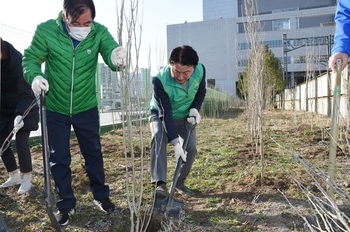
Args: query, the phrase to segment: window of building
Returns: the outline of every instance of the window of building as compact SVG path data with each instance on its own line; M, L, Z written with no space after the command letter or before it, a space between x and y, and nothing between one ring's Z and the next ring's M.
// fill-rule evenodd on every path
M273 20L272 23L272 29L273 31L282 30L289 30L290 28L290 19L283 19L281 20Z
M215 87L215 79L207 79L207 87L214 89Z

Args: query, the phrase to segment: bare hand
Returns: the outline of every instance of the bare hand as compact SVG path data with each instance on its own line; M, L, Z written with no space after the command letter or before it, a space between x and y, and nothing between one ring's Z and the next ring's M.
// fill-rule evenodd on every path
M342 62L341 69L341 71L347 66L348 60L348 55L346 53L340 52L332 55L329 59L329 67L335 74L336 70L336 63L339 58Z

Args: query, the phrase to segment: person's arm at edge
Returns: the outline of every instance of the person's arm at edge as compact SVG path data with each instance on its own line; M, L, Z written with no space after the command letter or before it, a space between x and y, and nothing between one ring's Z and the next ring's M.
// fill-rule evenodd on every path
M21 66L22 56L20 56L17 64L17 62L16 61L16 66L14 76L15 74L17 88L18 94L18 99L19 101L17 105L16 110L15 116L19 115L23 115L24 113L31 104L34 98L33 97L33 93L30 86L25 80L23 76L22 65Z
M331 53L332 55L329 59L329 67L334 73L336 70L336 61L341 58L342 62L341 71L345 68L348 62L348 57L350 53L350 1L339 0L338 3L335 15L336 29L334 37L334 45Z

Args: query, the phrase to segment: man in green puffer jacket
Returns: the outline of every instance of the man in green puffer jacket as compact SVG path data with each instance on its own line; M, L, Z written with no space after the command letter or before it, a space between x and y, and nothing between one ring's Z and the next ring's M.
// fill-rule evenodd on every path
M99 131L98 101L96 95L96 73L99 53L104 61L112 70L116 70L116 66L120 66L124 64L126 56L126 50L119 46L105 26L93 21L95 17L95 8L93 0L64 0L63 9L56 20L52 19L38 25L30 45L24 52L22 65L25 79L32 87L33 91L40 95L42 90L46 92L47 123L50 152L50 160L51 172L60 198L56 204L58 211L55 219L62 225L67 225L70 217L75 211L76 201L71 184L71 174L70 133L72 125L78 140L81 152L85 160L85 168L90 181L90 189L94 197L94 203L106 212L112 212L116 206L109 199L109 186L105 184L105 178ZM45 72L41 70L41 63L45 63Z

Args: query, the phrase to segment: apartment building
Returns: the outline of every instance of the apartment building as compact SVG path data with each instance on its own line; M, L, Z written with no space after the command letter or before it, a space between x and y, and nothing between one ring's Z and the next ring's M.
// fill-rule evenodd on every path
M150 77L148 69L142 67L139 72L130 72L128 80L128 86L126 89L124 85L124 92L121 91L121 83L119 79L120 77L117 72L113 71L107 66L103 63L98 63L98 72L97 74L99 78L97 79L98 83L95 83L99 86L100 106L101 109L118 109L121 105L121 101L123 94L127 94L130 98L131 102L131 106L134 108L140 107L140 108L146 108L146 103L150 98L152 90L152 86ZM138 101L142 105L138 106Z
M262 42L268 45L277 58L281 61L287 86L291 86L304 81L307 75L315 76L327 70L327 63L333 41L333 37L335 30L334 18L336 6L336 0L296 0L292 1L286 0L256 0L256 10L261 26L261 30L258 35ZM245 26L246 18L244 0L203 0L203 22L186 22L181 24L167 25L167 48L168 54L174 47L184 44L191 45L198 53L201 62L206 66L206 72L207 83L219 90L236 96L238 92L237 85L239 73L244 71L250 52L250 43L245 32Z

